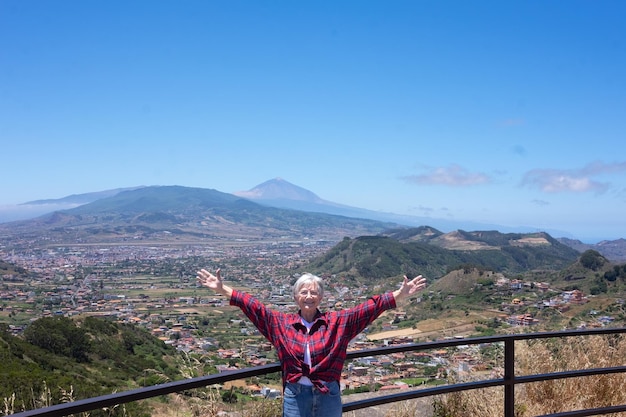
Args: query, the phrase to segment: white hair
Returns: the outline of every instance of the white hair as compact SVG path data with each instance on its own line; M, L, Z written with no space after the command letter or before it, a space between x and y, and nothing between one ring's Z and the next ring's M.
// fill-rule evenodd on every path
M314 283L320 295L320 300L324 294L323 279L313 274L309 273L305 273L297 279L293 287L293 295L295 300L300 291L303 286L308 283Z

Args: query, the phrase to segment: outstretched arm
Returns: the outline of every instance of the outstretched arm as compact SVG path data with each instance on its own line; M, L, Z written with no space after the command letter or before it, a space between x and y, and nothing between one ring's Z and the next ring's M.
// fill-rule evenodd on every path
M419 291L423 290L426 286L426 279L419 275L410 281L405 274L401 287L397 290L393 292L393 294L397 304L403 301L410 296Z
M279 316L284 314L279 312L271 310L258 300L246 292L240 291L236 291L232 288L224 284L222 280L220 268L214 274L202 268L197 274L197 280L203 286L211 289L218 293L223 295L228 298L230 305L239 307L243 312L266 338L274 345L285 343L280 337L284 332L276 330L279 326Z
M215 275L205 269L201 269L201 270L197 272L197 280L201 285L211 289L218 293L223 295L229 299L231 298L233 292L232 288L224 284L221 277L220 269L217 269Z

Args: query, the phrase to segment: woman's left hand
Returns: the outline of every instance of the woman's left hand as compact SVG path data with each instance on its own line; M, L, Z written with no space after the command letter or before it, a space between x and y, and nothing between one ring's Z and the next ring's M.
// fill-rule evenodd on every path
M426 287L426 278L423 278L422 275L419 275L413 279L409 280L406 274L400 288L393 292L394 297L396 301L400 301L422 290Z

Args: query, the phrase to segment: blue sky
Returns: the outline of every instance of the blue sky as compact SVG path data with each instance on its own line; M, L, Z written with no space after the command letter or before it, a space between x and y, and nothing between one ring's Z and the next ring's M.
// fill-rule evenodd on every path
M179 185L231 192L246 190L278 176L336 203L401 214L561 230L588 243L626 237L626 155L624 151L626 117L626 1L419 1L165 1L1 0L0 5L0 137L2 153L0 196L0 213L27 201L140 185Z

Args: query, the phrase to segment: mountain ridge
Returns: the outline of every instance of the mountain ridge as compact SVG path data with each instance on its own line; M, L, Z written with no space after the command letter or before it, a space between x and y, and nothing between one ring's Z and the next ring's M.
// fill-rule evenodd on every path
M138 241L175 241L196 242L231 239L251 240L270 239L330 239L337 240L343 237L377 233L396 225L367 219L356 219L319 213L309 213L263 206L249 200L215 190L177 186L151 186L120 192L110 197L103 198L75 208L53 212L33 219L0 224L0 232L21 238L45 238L57 242L76 240L83 242L122 242L130 240Z
M356 281L361 279L373 282L383 277L413 276L419 274L436 279L453 270L472 268L479 268L512 275L526 273L530 271L557 271L570 266L581 255L577 251L561 243L544 232L532 234L503 234L497 231L483 232L467 232L459 231L443 233L428 227L423 227L373 236L361 236L353 239L345 238L327 252L313 260L307 267L316 271L326 271L330 274L339 274L343 279Z
M381 221L397 223L412 227L428 225L444 231L451 231L459 229L488 230L492 229L507 232L529 233L542 231L561 236L569 236L568 232L555 230L542 230L532 227L514 227L470 221L460 221L428 217L397 214L354 207L325 200L310 192L281 178L276 178L260 184L247 191L240 191L235 194L269 206L307 211L321 212L352 217L367 218ZM301 192L301 190L307 191L310 195ZM297 198L292 198L291 195L297 195Z
M74 194L58 199L45 199L29 201L21 204L22 205L35 205L58 204L75 204L80 205L85 204L104 198L113 196L124 191L129 191L146 187L144 186L138 186L136 187L120 188L108 190L93 192L78 194Z
M334 234L335 238L345 231L347 236L354 236L360 232L382 232L382 224L392 228L396 224L400 230L415 227L429 227L442 233L435 223L429 223L434 219L424 218L425 223L416 226L402 222L404 216L396 215L373 216L380 213L338 204L322 199L314 193L301 187L296 186L281 178L276 178L260 184L247 192L240 192L230 194L211 189L177 186L138 186L69 196L55 200L34 200L28 204L53 205L60 202L69 202L88 201L70 209L69 216L67 209L45 214L34 219L37 224L47 223L50 228L55 224L59 227L67 227L77 220L71 218L72 214L87 216L85 205L92 211L105 210L107 205L101 201L117 196L117 201L127 197L126 193L161 187L161 189L184 189L202 193L207 190L229 196L231 203L237 199L243 200L238 203L241 210L247 201L266 209L272 208L286 210L292 220L295 215L290 210L344 217L354 219L362 219L368 222L379 222L378 226L372 229L363 225L352 231L345 228ZM176 215L164 213L164 209L171 206L172 202L182 203L177 197L164 195L159 198L161 206L153 208L151 213L140 214L135 210L137 217L119 216L129 222L134 222L132 226L123 227L119 225L108 232L113 234L133 233L143 228L144 232L148 232L150 228L145 224L153 224L159 220L168 221L170 225L175 225L181 214ZM605 241L594 244L587 244L578 240L558 236L557 240L581 252L590 249L597 251L613 261L626 261L626 240ZM226 217L214 214L201 222L203 227L212 224L221 232L231 224L237 223L237 216ZM249 232L256 234L260 233L259 228L272 226L267 221L258 223L253 229L241 230L237 237L246 238ZM198 197L186 196L189 206L180 211L189 212L192 207L198 208ZM187 231L176 229L173 233L192 234L196 240L207 234L203 233L192 233L187 224ZM102 219L91 218L94 229ZM281 235L276 229L267 236ZM21 225L25 219L10 223ZM514 233L535 233L539 231L515 232ZM500 229L499 232L506 233L506 229ZM464 229L453 229L453 233ZM0 223L0 228L7 223Z

